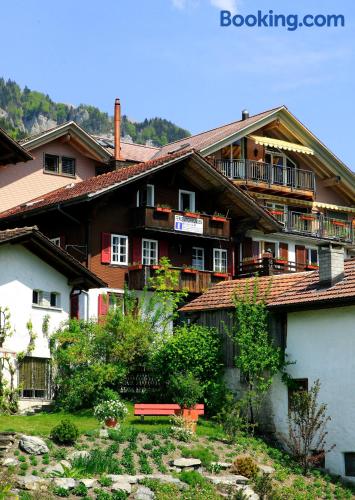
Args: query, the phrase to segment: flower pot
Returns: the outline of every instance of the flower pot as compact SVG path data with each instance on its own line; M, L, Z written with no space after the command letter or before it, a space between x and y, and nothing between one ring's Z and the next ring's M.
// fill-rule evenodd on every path
M315 220L315 217L311 216L301 216L300 219L303 220L307 220L311 221Z
M156 265L152 265L149 267L153 270L157 270L162 269L162 266L161 266L157 264Z
M131 271L137 270L141 270L143 266L141 265L143 264L135 264L137 265L132 265L128 267L128 270Z
M284 215L284 213L285 212L276 210L272 210L269 212L273 215Z
M199 216L199 214L191 212L184 212L184 216L192 218L198 218Z
M113 418L109 418L105 420L105 423L106 427L113 428L115 428L117 425L117 419Z
M225 279L228 278L228 274L226 273L214 272L213 275L214 277L225 278Z
M212 216L211 219L213 221L221 222L225 222L226 220L226 218L221 216Z
M310 265L306 265L306 269L309 270L316 270L318 269L318 265L314 265L308 264Z
M283 265L286 264L287 261L282 259L275 259L275 264L279 264Z
M172 211L172 209L167 207L156 207L156 212L167 213L171 213Z
M182 272L186 274L197 274L198 271L194 269L188 268L184 268L186 269L182 269Z
M345 227L346 227L346 223L338 221L333 221L332 224L336 226Z

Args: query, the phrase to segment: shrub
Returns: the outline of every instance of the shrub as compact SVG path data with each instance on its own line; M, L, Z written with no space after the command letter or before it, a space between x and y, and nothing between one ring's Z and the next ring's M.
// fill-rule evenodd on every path
M245 412L243 412L243 401L236 401L231 393L226 396L226 401L223 407L216 417L228 439L232 442L236 439L237 435L244 431L249 429L250 426L245 416Z
M75 443L79 436L79 429L74 423L67 419L64 419L56 426L51 430L50 436L52 440L58 443L62 444L66 444L66 445Z
M112 450L105 450L93 449L88 457L79 457L73 460L72 466L77 468L82 471L89 476L100 474L122 474L122 468L119 462L113 455Z
M69 497L70 495L70 491L62 487L55 487L53 488L53 492L56 496L63 497Z
M88 488L82 483L81 483L73 489L72 492L75 496L84 497L86 497L88 493Z
M204 487L207 483L208 485L208 480L199 473L200 472L194 471L184 471L179 474L179 479L192 487L197 487L195 486Z
M107 487L111 486L113 482L111 478L106 476L102 476L99 480L100 485L104 487Z
M199 459L204 467L208 467L211 463L218 460L218 456L214 452L207 448L202 446L198 446L194 448L182 447L181 452L182 456L186 458L192 458Z
M258 474L259 469L255 461L249 456L240 456L235 459L232 466L232 471L237 474L244 476L248 478L253 478Z
M253 484L253 488L255 492L259 495L260 499L261 500L267 499L268 498L272 498L273 490L273 483L272 478L270 474L262 474L254 477Z
M203 394L203 389L198 379L191 373L175 375L171 377L169 385L171 395L173 399L174 403L179 404L181 408L193 408L199 401Z

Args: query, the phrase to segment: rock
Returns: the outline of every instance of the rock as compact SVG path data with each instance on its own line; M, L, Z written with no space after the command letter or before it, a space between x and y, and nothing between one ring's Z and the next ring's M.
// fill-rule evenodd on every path
M35 436L30 436L22 435L19 442L19 447L24 451L32 455L41 455L49 452L48 446L46 444L43 439Z
M129 494L131 493L132 489L131 485L129 482L123 481L118 481L120 482L115 482L111 487L111 491L123 491L128 493Z
M2 465L8 467L15 466L19 464L19 460L16 458L6 458L1 461Z
M78 458L87 458L90 454L90 452L86 450L76 450L78 451L74 451L70 454L67 457L69 461L72 461Z
M206 479L207 479L217 486L219 484L224 485L229 485L244 484L246 483L250 480L244 476L232 474L231 475L221 476L205 475Z
M107 477L111 479L113 483L122 482L126 482L130 484L135 484L146 477L145 475L128 475L124 474L120 475L111 474L107 474Z
M65 468L71 469L72 467L71 463L67 460L62 460L61 459L60 464Z
M134 499L137 500L152 500L156 497L155 496L154 492L147 487L143 486L139 486L134 496Z
M77 484L77 482L75 479L71 478L54 478L53 483L56 487L60 487L65 489L68 490L75 488Z
M188 485L180 480L172 476L156 473L157 474L152 474L144 476L144 478L157 480L162 482L165 483L175 484L180 490L187 489ZM142 481L140 479L138 482Z
M237 485L237 489L238 491L242 491L246 498L247 498L250 500L259 500L259 495L256 494L249 486L245 486Z
M108 430L106 429L100 429L99 433L99 437L102 438L107 438L109 437Z
M272 474L276 471L275 470L272 466L262 465L258 464L258 467L261 472L265 474Z
M44 490L48 488L50 481L50 480L36 476L31 475L28 475L24 476L17 476L16 481L18 487L24 490L37 491Z
M194 467L192 468L200 467L201 465L201 460L192 458L179 458L174 460L173 460L172 464L176 467L179 467L184 469L188 467Z
M44 473L49 476L51 477L55 477L59 475L57 474L62 474L64 473L64 469L62 465L59 463L52 466L50 466L50 465L46 467Z
M211 462L211 466L215 466L219 468L224 470L229 469L232 465L232 463L222 462Z
M97 484L97 480L95 479L88 478L86 479L80 479L79 482L80 483L84 484L88 489L95 487Z

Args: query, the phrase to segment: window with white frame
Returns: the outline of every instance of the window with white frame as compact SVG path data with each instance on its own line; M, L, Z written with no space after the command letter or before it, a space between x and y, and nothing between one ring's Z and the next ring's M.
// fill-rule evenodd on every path
M306 248L306 252L307 262L308 263L312 265L318 265L318 253L317 249L310 248Z
M144 206L150 207L154 207L155 205L155 192L154 185L150 184L147 184L147 185L141 188L137 191L137 207Z
M61 241L60 237L54 237L56 238L52 238L49 240L57 246L60 247L61 245Z
M142 264L145 265L153 265L158 263L158 240L142 239Z
M213 251L213 271L217 272L226 273L227 273L227 250L214 248Z
M192 250L192 267L199 270L204 270L204 248L198 247L193 247Z
M179 190L179 210L182 211L186 211L195 212L195 192L188 191L184 190Z
M111 263L115 264L128 265L128 237L123 235L111 234Z
M50 308L61 308L60 297L60 293L56 292L51 292L35 289L32 293L32 301L33 305L36 305L41 307Z

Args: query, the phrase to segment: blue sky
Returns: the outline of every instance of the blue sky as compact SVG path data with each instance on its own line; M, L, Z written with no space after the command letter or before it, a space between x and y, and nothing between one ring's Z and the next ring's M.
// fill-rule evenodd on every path
M10 0L3 0L1 8L1 19L3 47L0 60L0 75L49 94L54 100L75 104L83 103L92 104L111 113L115 96L120 96L124 113L134 119L157 116L169 119L194 133L239 119L242 109L247 108L252 114L283 103L342 159L355 170L354 130L355 102L353 95L355 84L354 30L355 2L348 0L282 0L129 0ZM244 15L255 13L258 9L288 14L345 14L346 28L308 28L290 32L282 28L220 28L218 11L221 6L233 9Z

